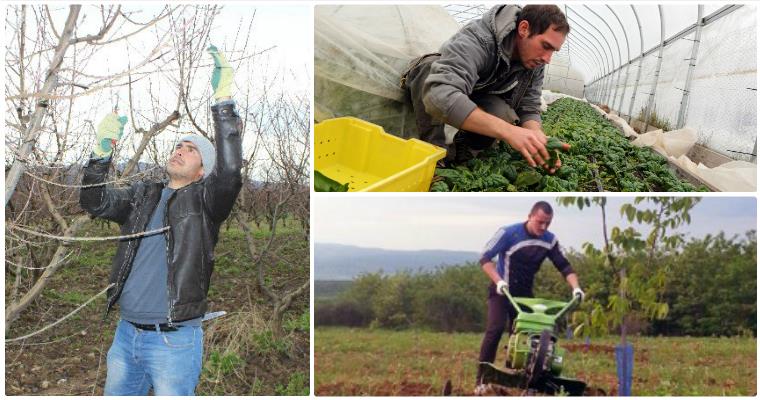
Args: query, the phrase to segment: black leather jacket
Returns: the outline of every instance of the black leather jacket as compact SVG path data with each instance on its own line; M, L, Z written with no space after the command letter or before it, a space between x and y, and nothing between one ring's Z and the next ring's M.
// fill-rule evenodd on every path
M176 190L167 201L165 225L171 227L166 233L167 242L168 274L169 323L201 317L207 310L207 295L214 262L214 250L221 224L229 215L242 185L241 167L242 163L241 119L235 110L234 103L211 106L216 136L215 144L217 157L214 171L206 178ZM80 205L93 216L107 219L120 224L122 236L144 231L160 198L164 183L140 181L127 188L112 188L105 186L83 188L80 193ZM109 282L115 284L108 292L106 315L118 300L131 269L141 238L120 240L113 262ZM83 186L103 182L107 179L110 160L91 159L84 170Z

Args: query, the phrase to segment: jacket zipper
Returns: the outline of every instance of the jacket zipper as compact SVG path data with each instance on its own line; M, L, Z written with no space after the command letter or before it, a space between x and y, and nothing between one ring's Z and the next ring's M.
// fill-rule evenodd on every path
M173 306L173 302L171 290L171 284L172 280L170 279L173 275L171 260L171 255L173 252L173 240L172 231L171 227L166 232L167 238L166 242L167 258L167 287L168 313L167 318L168 322L168 326L173 326L172 316ZM164 218L164 226L170 226L170 220L169 216L171 201L177 196L179 191L185 190L192 185L197 184L197 182L175 190L167 200L166 208Z
M169 327L173 326L172 318L173 302L171 291L172 276L173 274L171 266L171 257L173 246L172 247L173 241L172 232L171 228L166 231L166 246L167 268L167 290L168 312L167 318ZM176 189L167 200L164 218L164 226L169 226L169 216L171 200L176 196L177 192Z

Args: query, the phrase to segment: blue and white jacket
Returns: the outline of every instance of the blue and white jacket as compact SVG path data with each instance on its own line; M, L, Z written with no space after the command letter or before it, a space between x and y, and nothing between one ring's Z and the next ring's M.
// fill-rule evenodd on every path
M557 269L565 277L574 272L568 261L560 251L557 239L551 232L547 231L540 237L535 237L528 233L524 223L519 223L501 227L485 247L480 260L481 265L492 260L498 254L497 271L504 281L508 282L510 292L513 296L522 297L533 297L533 284L535 275L546 258L550 258Z

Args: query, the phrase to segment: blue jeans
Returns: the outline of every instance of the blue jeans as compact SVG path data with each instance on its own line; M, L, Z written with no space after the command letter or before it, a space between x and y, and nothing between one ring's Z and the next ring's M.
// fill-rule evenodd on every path
M104 395L147 395L151 386L155 395L193 395L201 373L203 345L203 332L200 326L189 326L179 327L177 331L167 332L140 330L125 320L120 319L112 345L107 354L107 374Z

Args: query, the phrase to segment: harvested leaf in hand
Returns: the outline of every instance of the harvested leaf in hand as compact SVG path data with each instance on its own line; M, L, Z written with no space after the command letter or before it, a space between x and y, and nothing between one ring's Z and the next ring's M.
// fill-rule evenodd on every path
M554 136L549 136L545 147L548 151L555 150L566 151L566 146L569 146L558 138Z

